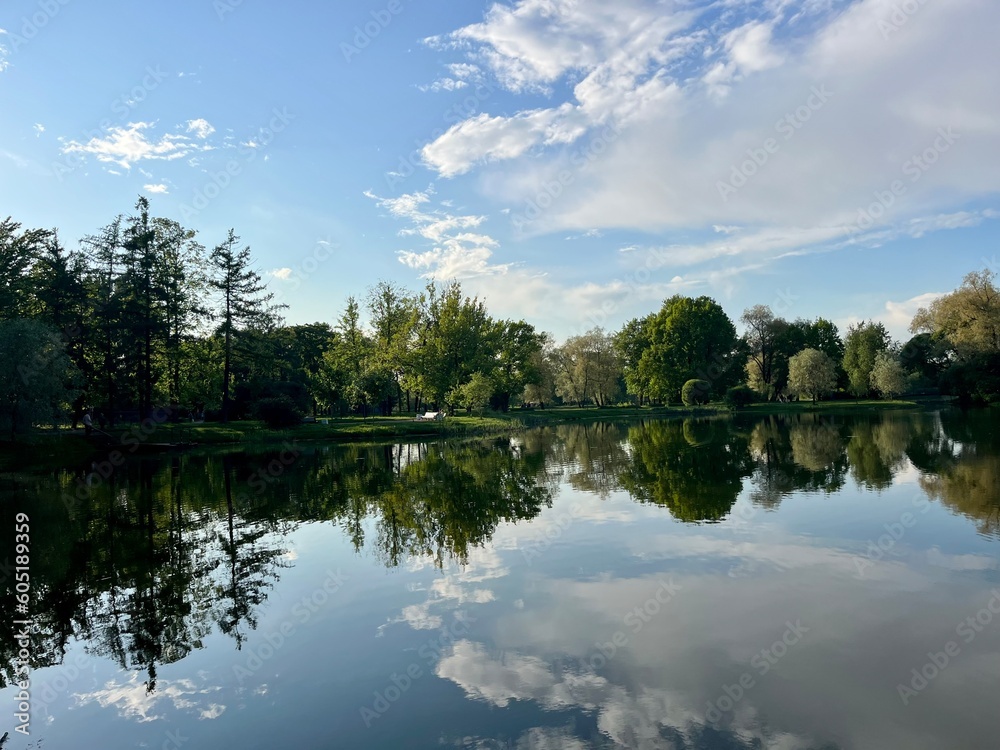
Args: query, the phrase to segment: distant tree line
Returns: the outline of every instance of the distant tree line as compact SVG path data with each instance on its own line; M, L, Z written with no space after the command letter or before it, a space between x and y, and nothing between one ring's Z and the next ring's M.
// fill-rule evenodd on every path
M850 326L843 337L829 319L786 321L761 304L742 313L743 336L715 299L677 295L665 300L660 310L627 322L615 333L596 328L557 343L525 321L492 318L482 300L464 294L459 283L430 283L418 293L381 280L360 300L351 297L333 322L287 326L249 251L233 230L210 250L177 221L151 216L148 200L140 197L131 214L119 216L68 251L54 230L24 229L10 218L0 221L0 433L11 438L33 426L65 417L76 424L88 408L102 421L137 421L153 414L226 420L261 416L274 423L291 423L307 414L393 414L434 410L503 411L519 406L697 403L725 399L736 406L756 400L818 399L830 396L881 397L939 390L971 403L995 401L1000 393L1000 297L992 270L970 273L960 288L916 313L907 343L894 342L882 323L867 321Z

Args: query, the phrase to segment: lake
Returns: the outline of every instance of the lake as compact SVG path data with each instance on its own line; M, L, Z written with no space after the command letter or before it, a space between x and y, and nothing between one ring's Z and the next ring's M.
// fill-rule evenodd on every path
M371 446L294 443L258 455L216 452L135 457L112 472L99 465L63 472L6 474L0 480L4 605L0 733L11 731L5 750L27 748L441 748L579 750L586 748L970 749L998 747L996 706L1000 691L1000 443L995 412L942 411L562 425L497 438ZM20 512L30 526L30 633L18 643L13 540ZM17 732L17 660L23 645L30 655L30 738Z

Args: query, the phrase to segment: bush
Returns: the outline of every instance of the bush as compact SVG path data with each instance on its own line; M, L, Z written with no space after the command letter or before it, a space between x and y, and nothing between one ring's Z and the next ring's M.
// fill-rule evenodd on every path
M261 399L254 406L254 416L265 423L267 427L274 429L290 427L302 423L303 414L297 407L293 399L285 394L280 396Z
M725 396L725 402L730 408L737 409L751 404L760 399L758 395L753 389L746 385L739 385L727 389Z
M690 379L682 386L681 398L684 405L689 406L699 405L708 403L711 392L711 385L707 380L694 379Z

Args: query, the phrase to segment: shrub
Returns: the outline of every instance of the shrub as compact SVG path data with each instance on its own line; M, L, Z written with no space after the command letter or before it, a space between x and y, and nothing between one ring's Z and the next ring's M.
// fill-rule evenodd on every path
M303 414L297 407L292 398L286 395L261 399L254 406L254 414L256 418L264 422L266 426L273 429L290 427L301 423L303 419Z
M746 385L738 385L727 389L725 396L725 402L730 408L737 409L748 405L758 400L758 395L753 389Z
M707 380L694 379L690 379L683 385L681 393L681 398L684 405L689 406L704 404L708 403L711 391L711 385Z

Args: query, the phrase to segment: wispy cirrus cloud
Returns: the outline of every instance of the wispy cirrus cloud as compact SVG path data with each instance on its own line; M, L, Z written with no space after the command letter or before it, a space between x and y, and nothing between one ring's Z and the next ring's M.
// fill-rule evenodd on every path
M8 55L9 53L7 47L2 42L3 38L9 33L4 29L0 27L0 72L5 71L9 66Z

